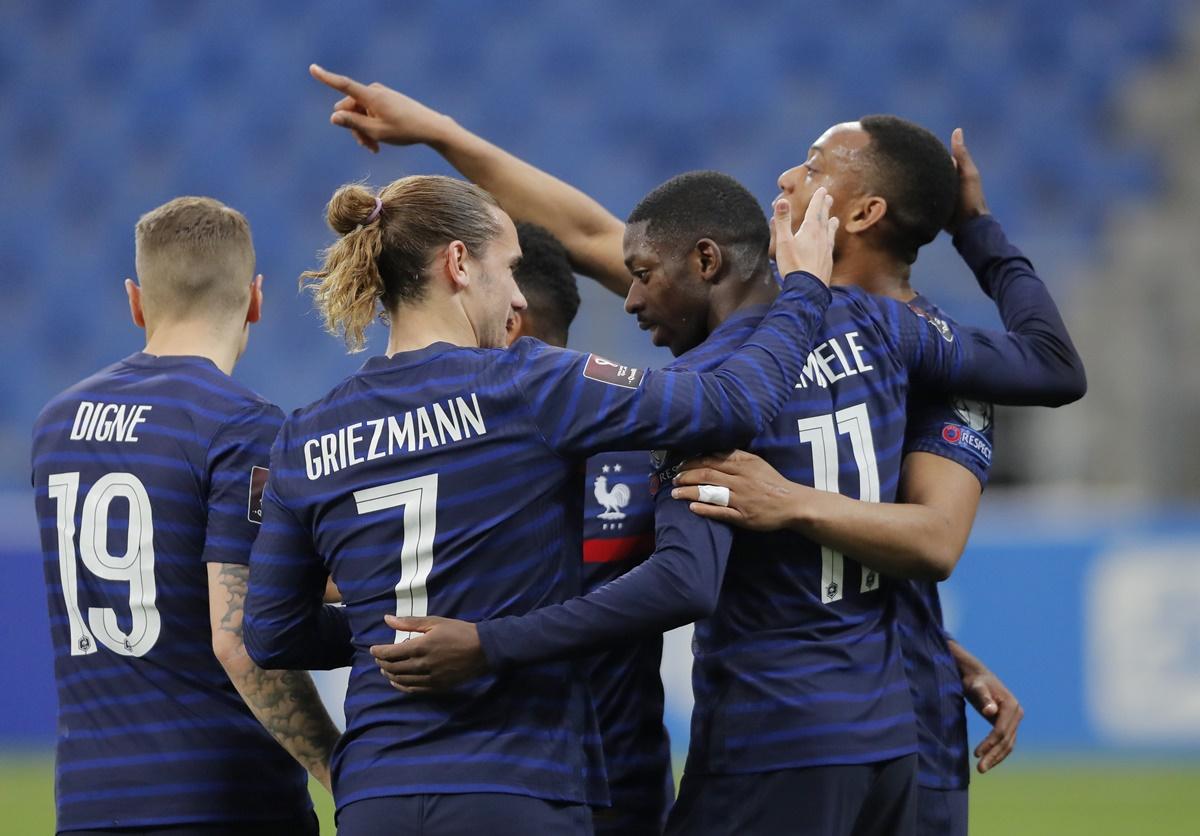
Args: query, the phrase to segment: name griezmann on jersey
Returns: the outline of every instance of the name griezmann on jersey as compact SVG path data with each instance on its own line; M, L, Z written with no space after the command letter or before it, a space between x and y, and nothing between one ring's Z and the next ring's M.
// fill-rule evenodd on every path
M450 398L398 414L355 423L307 440L303 446L307 479L313 481L350 467L398 453L429 449L487 434L486 424L476 394L471 392L468 400L463 397Z

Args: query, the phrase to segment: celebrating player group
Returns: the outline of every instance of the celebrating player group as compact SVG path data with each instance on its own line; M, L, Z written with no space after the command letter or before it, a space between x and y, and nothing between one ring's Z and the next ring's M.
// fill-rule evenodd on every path
M180 197L143 215L135 230L137 281L126 281L132 321L145 331L145 348L63 391L37 417L31 454L60 702L55 793L60 834L316 834L306 771L333 793L342 834L966 835L970 762L964 706L970 702L993 726L973 752L985 773L1012 751L1023 710L1009 689L944 630L937 589L963 553L993 456L992 404L1060 406L1085 394L1083 366L1047 288L988 211L979 173L958 130L948 148L926 129L891 115L832 125L781 175L769 217L743 184L713 170L682 173L647 193L623 222L585 195L395 90L313 68L314 78L341 94L330 119L367 149L425 143L465 177L407 176L383 186L344 185L325 208L337 238L303 280L328 331L359 351L374 320L389 326L387 350L289 416L231 378L264 299L247 219L212 198ZM624 310L676 359L657 371L564 348L580 303L575 272L624 297ZM944 230L998 311L1004 332L957 324L910 284L920 249ZM663 721L662 632L695 621L692 731L677 794ZM343 733L332 724L307 671L350 667Z

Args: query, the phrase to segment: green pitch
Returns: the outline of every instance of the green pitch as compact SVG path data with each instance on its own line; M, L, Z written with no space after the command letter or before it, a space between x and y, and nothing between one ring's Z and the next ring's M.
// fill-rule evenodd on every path
M1122 836L1151 833L1157 836L1190 836L1200 831L1200 764L1131 764L1120 762L1087 763L1072 761L1026 759L1025 763L1006 764L993 774L976 778L971 793L971 836ZM53 776L51 759L44 756L10 756L0 757L0 832L33 836L53 833ZM322 833L333 834L332 803L325 791L315 784L312 793L322 820Z

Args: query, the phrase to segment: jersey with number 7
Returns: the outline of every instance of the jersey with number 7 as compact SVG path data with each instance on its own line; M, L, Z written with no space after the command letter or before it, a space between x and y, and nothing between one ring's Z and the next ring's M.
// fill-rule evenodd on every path
M571 663L554 663L482 678L437 697L402 694L381 677L368 647L405 639L384 624L385 614L438 615L473 620L524 613L580 592L584 459L599 451L693 442L721 446L746 440L762 428L785 402L803 361L794 346L807 346L829 302L830 292L809 275L793 275L768 316L721 368L708 373L647 371L521 339L508 351L441 344L373 359L321 400L289 416L272 451L272 472L264 503L264 527L252 554L245 632L247 649L261 665L308 668L337 658L336 611L321 609L320 594L328 571L342 594L355 648L346 702L347 730L333 756L334 791L339 809L359 799L420 794L508 793L570 803L606 803L607 790L596 723L581 673Z
M32 450L33 484L42 540L59 705L56 774L58 831L212 822L251 822L299 817L310 807L306 774L251 714L212 652L206 562L245 564L259 525L259 502L271 445L283 414L201 357L160 357L138 353L91 376L52 400L36 420Z

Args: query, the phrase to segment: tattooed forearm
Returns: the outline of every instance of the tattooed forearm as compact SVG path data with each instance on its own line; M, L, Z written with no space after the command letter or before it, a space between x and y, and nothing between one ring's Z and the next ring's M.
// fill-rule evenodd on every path
M242 639L242 628L249 570L247 566L220 563L214 578L210 571L210 608L213 626L214 648L231 681L255 716L289 753L325 785L329 786L328 766L330 754L339 734L319 697L309 674L302 671L269 671L258 668L246 653Z

